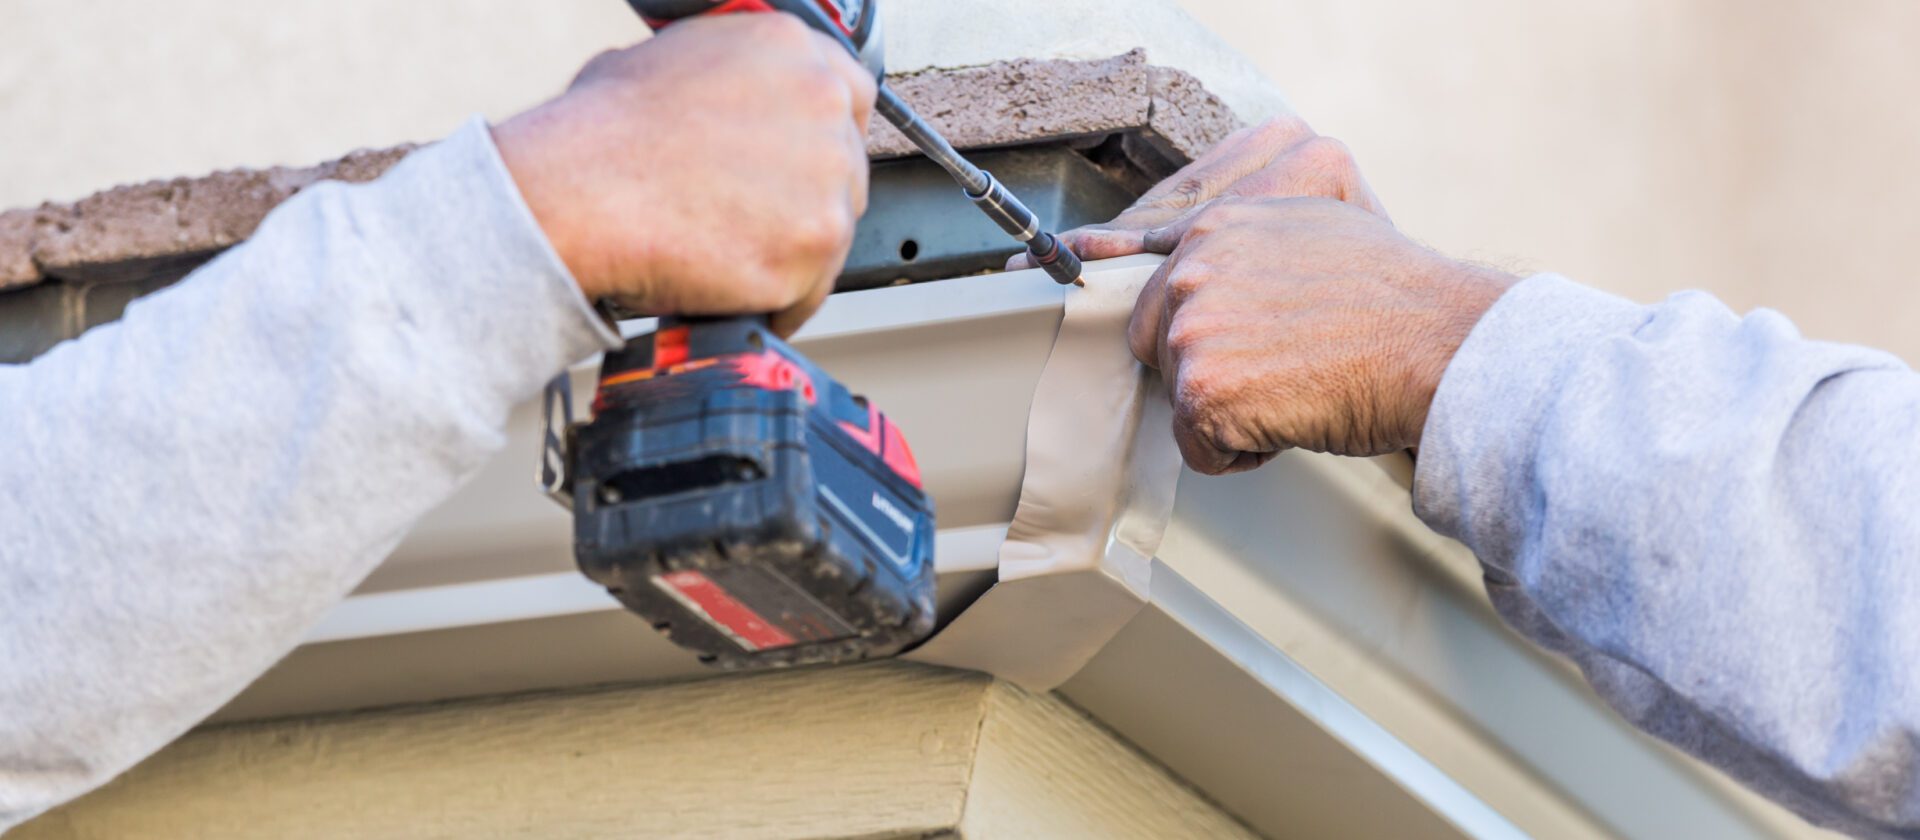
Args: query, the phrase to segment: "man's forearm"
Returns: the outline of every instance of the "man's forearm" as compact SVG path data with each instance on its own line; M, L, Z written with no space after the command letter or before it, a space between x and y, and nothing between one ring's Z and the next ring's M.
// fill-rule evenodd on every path
M475 122L441 144L421 150L373 185L317 185L274 212L252 238L172 288L132 306L124 319L61 346L27 366L0 369L0 552L0 830L111 778L218 708L293 646L309 626L362 579L417 519L453 491L503 444L507 411L566 365L617 339L592 315L519 197L483 126Z
M1518 285L1486 315L1446 371L1422 439L1416 486L1416 508L1431 525L1466 542L1482 559L1494 603L1517 629L1576 660L1599 692L1628 719L1729 772L1817 821L1865 834L1920 830L1920 610L1920 449L1920 377L1884 353L1802 340L1777 313L1737 318L1708 296L1693 293L1645 308L1545 275Z

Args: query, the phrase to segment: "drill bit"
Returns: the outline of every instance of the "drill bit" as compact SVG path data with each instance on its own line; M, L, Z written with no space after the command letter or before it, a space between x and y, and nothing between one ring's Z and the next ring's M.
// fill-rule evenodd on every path
M1082 262L1055 235L1042 227L1037 216L989 173L970 162L887 85L883 75L879 79L876 109L932 161L940 165L961 185L968 198L1006 232L1025 245L1034 262L1060 284L1084 286ZM832 37L857 58L862 51L836 22L828 18L815 0L765 0L773 9L794 14L813 28Z
M968 198L1007 233L1025 245L1035 264L1043 269L1058 283L1084 286L1081 260L1054 235L1041 227L1038 217L990 173L972 164L889 87L882 82L875 108L932 160L944 168L962 187Z

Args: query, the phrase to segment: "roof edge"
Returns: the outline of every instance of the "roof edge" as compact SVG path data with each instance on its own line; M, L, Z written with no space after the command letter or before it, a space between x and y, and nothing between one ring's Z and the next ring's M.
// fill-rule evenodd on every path
M212 254L245 240L272 209L310 185L327 179L361 183L378 177L416 146L409 144L380 150L361 150L317 166L224 170L204 176L163 179L108 189L79 200L0 212L0 291L28 287L53 278L75 283L112 282L126 274L115 267L129 262ZM1100 60L1025 59L968 67L920 71L890 77L889 83L959 148L985 148L1133 131L1144 132L1178 158L1190 159L1241 124L1229 107L1186 72L1149 65L1145 50L1137 50ZM913 155L917 150L891 126L877 120L868 140L869 155L875 159Z

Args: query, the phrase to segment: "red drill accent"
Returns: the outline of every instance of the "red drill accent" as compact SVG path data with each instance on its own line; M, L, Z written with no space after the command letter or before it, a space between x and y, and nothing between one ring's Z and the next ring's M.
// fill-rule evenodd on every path
M752 651L790 646L798 642L795 638L734 597L704 573L693 570L682 570L655 577L653 582L681 603Z
M870 405L868 422L865 429L849 421L840 421L842 428L866 449L881 458L883 462L899 476L917 488L922 488L922 478L916 462L903 434L877 408Z
M658 331L655 335L652 365L653 371L661 371L686 361L689 355L689 327L681 326Z
M809 375L795 363L773 350L767 350L758 354L742 354L733 358L732 364L741 375L743 384L775 391L798 390L810 405L817 403L817 393Z
M777 11L763 0L731 0L708 11L700 13L700 16L746 12L768 12ZM819 0L818 4L840 30L850 36L854 34L842 16L839 6L827 0ZM651 29L658 31L676 21L650 18L642 18Z

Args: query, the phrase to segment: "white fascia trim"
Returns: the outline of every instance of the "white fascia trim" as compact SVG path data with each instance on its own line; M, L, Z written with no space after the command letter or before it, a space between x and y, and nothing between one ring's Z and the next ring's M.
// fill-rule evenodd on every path
M600 586L574 571L354 595L337 606L311 631L303 643L312 644L408 634L616 610L623 608ZM936 534L937 571L943 575L988 571L996 568L998 547L1005 537L1006 524L940 530Z
M1406 491L1373 463L1290 451L1257 471L1221 478L1184 475L1176 512L1158 556L1191 585L1470 792L1528 833L1551 837L1794 836L1801 826L1778 808L1726 787L1715 772L1638 732L1596 697L1573 670L1507 629L1486 600L1472 554L1429 530L1413 515Z
M1469 836L1483 840L1523 840L1529 836L1487 804L1238 619L1173 570L1157 562L1153 571L1153 602L1196 635L1206 640L1219 654L1251 676L1443 818Z

